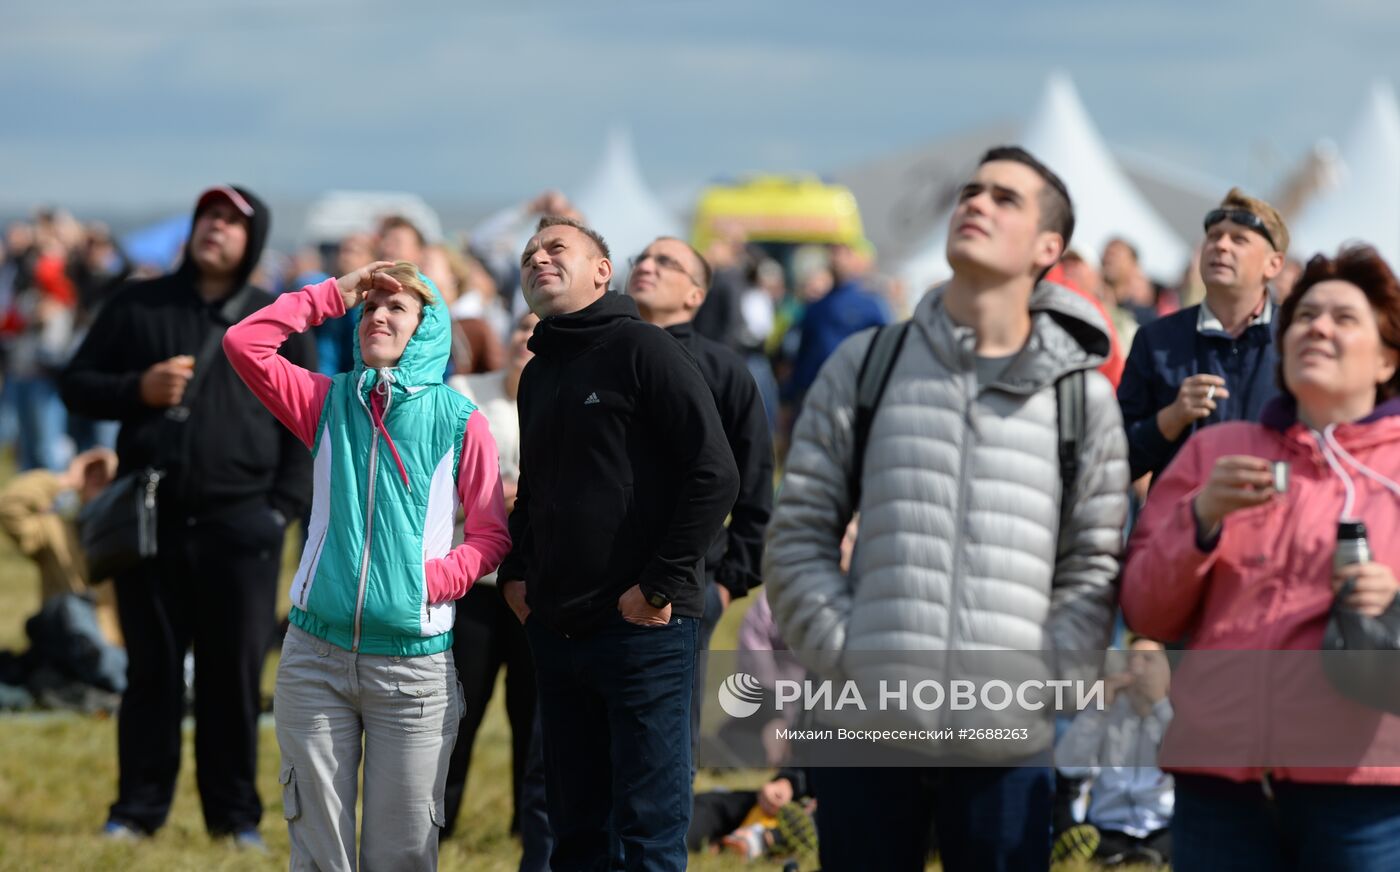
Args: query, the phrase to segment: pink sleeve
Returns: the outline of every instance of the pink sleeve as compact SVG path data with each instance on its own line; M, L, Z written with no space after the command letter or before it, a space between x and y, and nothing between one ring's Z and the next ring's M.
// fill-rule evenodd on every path
M429 601L433 605L458 599L464 595L477 580L495 570L510 549L511 542L507 526L497 449L484 416L479 410L473 412L469 419L462 449L457 481L459 498L465 514L464 541L443 558L429 560L425 567Z
M1197 526L1192 503L1206 480L1215 458L1205 456L1201 439L1191 438L1153 487L1130 541L1121 590L1121 604L1127 625L1136 632L1164 642L1182 638L1190 628L1229 527L1227 518L1213 550L1204 553L1197 545Z
M309 448L313 446L320 414L332 383L329 377L306 370L278 355L277 351L291 334L303 332L328 320L345 314L344 303L333 278L280 296L271 303L228 329L223 340L225 354L236 372L264 405Z

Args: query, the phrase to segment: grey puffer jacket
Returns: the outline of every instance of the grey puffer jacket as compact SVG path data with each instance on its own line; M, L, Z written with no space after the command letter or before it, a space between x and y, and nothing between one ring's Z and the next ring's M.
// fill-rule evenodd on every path
M1098 366L1108 349L1107 331L1092 306L1069 290L1042 281L1031 296L1032 330L1028 343L993 384L977 386L973 332L950 321L938 287L923 298L872 425L862 478L859 534L849 576L839 569L839 544L853 511L847 482L852 466L855 385L873 330L845 340L824 366L799 417L768 539L764 569L771 606L785 640L803 663L826 678L870 680L881 658L846 656L856 651L1099 651L1106 645L1111 626L1129 482L1123 428L1113 389L1098 372L1086 377L1086 428L1068 528L1061 532L1056 380L1064 373Z

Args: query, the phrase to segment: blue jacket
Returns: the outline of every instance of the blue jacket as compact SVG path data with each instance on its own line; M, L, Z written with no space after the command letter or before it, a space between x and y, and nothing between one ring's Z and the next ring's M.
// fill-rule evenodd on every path
M1186 439L1200 427L1225 421L1258 421L1266 403L1279 394L1276 381L1278 357L1273 338L1273 320L1277 307L1270 301L1269 322L1250 325L1237 339L1217 330L1198 330L1199 305L1189 307L1141 327L1135 337L1117 393L1128 441L1130 470L1133 481L1149 472L1156 477L1166 468ZM1176 400L1181 383L1189 376L1206 373L1222 376L1230 397L1216 400L1218 408L1211 416L1192 425L1175 441L1168 441L1157 427L1156 413Z
M866 290L858 281L847 281L836 286L825 296L807 307L802 319L800 344L786 395L791 399L800 399L813 384L822 365L844 339L868 327L887 324L892 320L889 308L879 296Z

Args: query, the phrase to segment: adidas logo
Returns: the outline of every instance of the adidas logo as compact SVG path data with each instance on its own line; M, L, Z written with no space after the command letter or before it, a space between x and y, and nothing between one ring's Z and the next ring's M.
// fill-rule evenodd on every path
M595 391L593 392L584 400L584 405L598 404L601 402Z

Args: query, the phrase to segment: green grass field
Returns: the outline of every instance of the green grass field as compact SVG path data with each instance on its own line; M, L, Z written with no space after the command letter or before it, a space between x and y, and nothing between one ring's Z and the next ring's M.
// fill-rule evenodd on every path
M58 713L0 716L0 872L40 870L193 870L221 872L286 868L288 853L287 833L283 824L276 739L271 725L262 727L258 785L266 808L262 831L271 856L250 856L211 840L204 831L195 785L190 727L174 806L168 825L151 840L135 844L112 844L98 835L117 787L115 720ZM498 690L477 739L474 760L456 836L442 845L441 869L504 872L517 869L519 845L507 832L510 801L509 732ZM37 574L0 535L0 650L27 648L23 621L39 608ZM701 772L699 786L753 787L765 777L762 771L737 771L718 774ZM692 870L777 869L773 863L750 865L726 857L693 856ZM732 648L746 600L729 611L716 633L714 648ZM284 570L282 604L297 555L289 545ZM265 692L271 695L276 664L272 655L264 673Z

